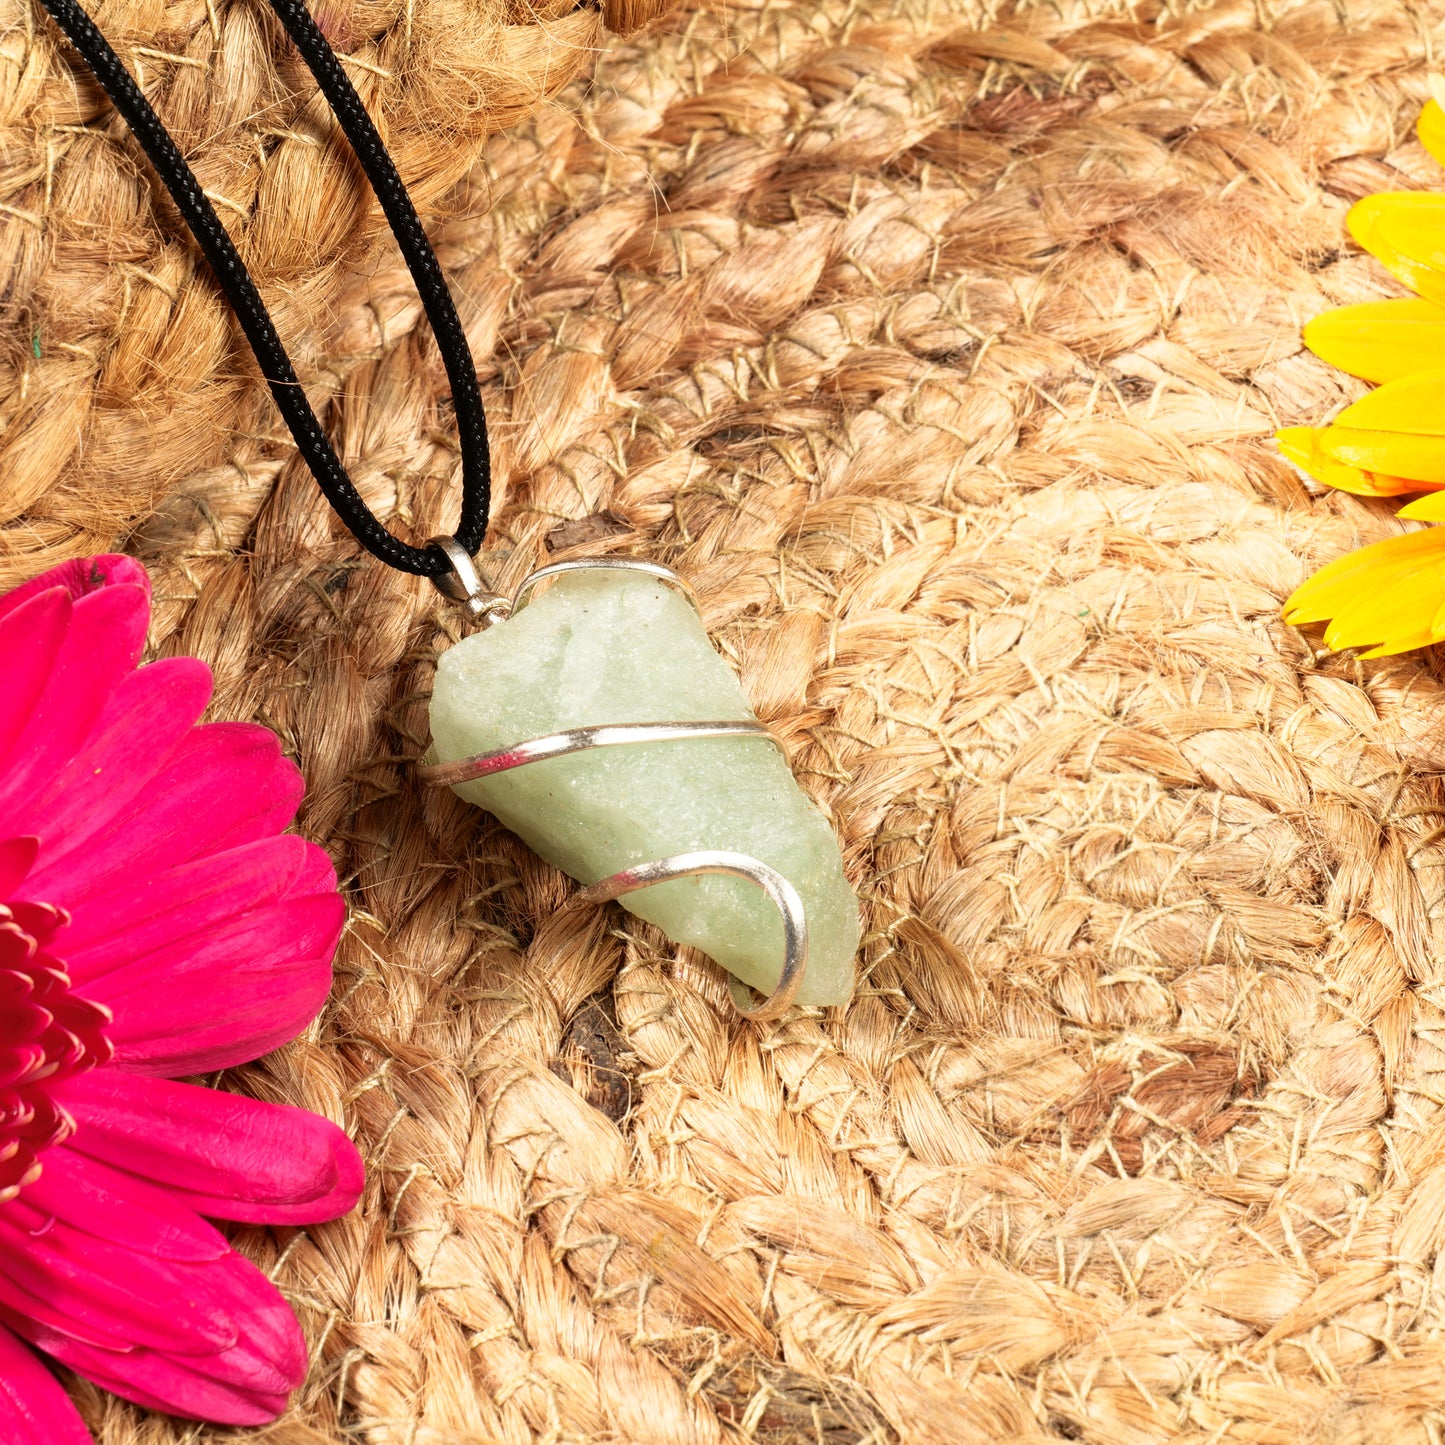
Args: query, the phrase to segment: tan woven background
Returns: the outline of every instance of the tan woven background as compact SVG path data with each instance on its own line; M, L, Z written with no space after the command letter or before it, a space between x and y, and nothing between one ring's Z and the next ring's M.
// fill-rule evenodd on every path
M489 560L505 582L574 549L654 555L696 581L717 639L837 825L868 914L859 990L851 1010L761 1029L734 1021L717 970L612 911L556 915L569 886L476 812L414 784L433 655L455 623L430 590L358 558L274 434L235 437L228 464L183 480L132 539L157 575L156 647L200 653L218 672L217 712L276 727L309 775L304 828L332 848L355 905L332 1004L309 1038L231 1082L344 1119L370 1163L365 1208L315 1231L241 1236L292 1297L315 1345L311 1381L267 1442L420 1445L783 1442L1438 1445L1445 1436L1445 792L1436 660L1321 658L1276 612L1307 568L1395 525L1381 506L1308 495L1269 447L1274 425L1319 419L1351 392L1298 347L1299 322L1326 304L1391 291L1343 237L1347 202L1370 190L1438 184L1410 131L1445 24L1440 0L1010 5L790 0L683 8L642 40L605 47L589 89L484 152L437 235L466 304L495 426L502 497ZM330 346L331 424L373 504L426 535L451 514L456 475L436 358L391 258L346 285ZM80 1394L104 1445L226 1440Z

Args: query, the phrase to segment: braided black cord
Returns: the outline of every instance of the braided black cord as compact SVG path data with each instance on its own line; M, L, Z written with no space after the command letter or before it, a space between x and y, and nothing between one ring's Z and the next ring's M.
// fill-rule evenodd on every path
M137 138L196 239L218 283L234 309L300 453L332 507L362 545L382 561L402 571L436 578L449 572L452 566L440 549L409 546L384 528L368 509L334 451L304 393L288 355L245 264L174 141L115 52L76 0L42 0ZM438 343L451 386L463 467L463 497L456 539L470 556L479 550L486 528L490 502L490 463L486 423L473 360L447 284L407 192L374 125L328 43L301 0L269 0L335 113L374 189L415 282Z

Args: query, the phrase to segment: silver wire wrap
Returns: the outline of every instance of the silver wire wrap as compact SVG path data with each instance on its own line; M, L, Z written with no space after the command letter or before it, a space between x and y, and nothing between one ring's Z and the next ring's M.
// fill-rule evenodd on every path
M422 765L418 770L423 781L431 785L452 786L510 770L532 762L606 746L713 737L760 737L772 743L787 760L783 743L759 723L740 720L599 725L577 728L524 741L493 752L475 755L444 764Z
M777 986L761 1004L749 1006L746 986L734 976L729 976L730 996L741 1016L761 1023L782 1017L791 1006L806 971L809 945L805 909L796 889L781 873L750 855L723 850L702 850L676 855L624 869L585 888L573 898L572 903L603 903L659 883L688 876L727 875L758 885L780 911L784 931L784 959Z
M650 576L679 593L687 600L701 619L701 604L692 586L669 568L661 564L630 558L590 558L564 561L547 565L531 573L519 586L509 609L509 615L521 610L532 600L532 594L540 584L570 572L588 570L630 571Z
M730 996L741 1017L762 1023L780 1018L790 1009L805 975L809 948L806 912L796 889L780 872L753 856L724 850L700 850L633 865L582 889L570 903L604 903L658 883L689 876L724 875L739 878L760 888L778 909L783 924L784 956L777 986L759 1005L749 1006L746 987L734 975L729 978ZM452 786L501 773L538 761L607 746L717 737L756 737L770 742L788 759L782 742L757 721L731 720L597 725L577 728L519 742L506 748L442 764L420 765L419 778L429 786ZM577 559L546 565L526 577L511 600L487 592L471 560L451 538L432 538L453 563L453 573L434 581L443 594L462 603L484 629L516 614L530 602L537 586L567 572L583 570L626 570L647 574L680 592L701 616L700 602L690 585L662 564L622 558Z

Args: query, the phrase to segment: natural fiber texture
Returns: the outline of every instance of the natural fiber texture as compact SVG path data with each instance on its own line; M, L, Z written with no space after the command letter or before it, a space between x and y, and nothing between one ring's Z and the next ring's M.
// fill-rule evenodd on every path
M0 256L0 463L0 575L35 570L40 563L91 551L144 514L187 473L227 461L240 434L273 428L272 403L232 318L130 135L42 9L26 0L4 0L0 13L0 210L5 223ZM335 390L325 368L341 359L323 344L341 279L391 244L362 175L315 83L264 0L107 0L89 9L169 127L255 277L303 377L316 376L313 397ZM474 164L487 135L522 118L588 66L607 25L628 30L659 13L667 0L610 0L599 8L558 0L538 6L506 0L322 0L315 15L379 126L424 218Z
M1268 439L1275 426L1318 421L1354 391L1299 347L1299 323L1328 304L1394 293L1344 238L1345 205L1364 192L1434 183L1411 132L1445 11L1388 0L972 7L785 0L762 9L686 7L640 43L610 45L578 106L490 144L439 235L484 366L504 502L487 561L508 585L545 558L614 550L667 560L698 584L714 634L837 826L867 911L860 989L850 1010L760 1028L735 1021L720 972L616 911L559 912L572 887L475 811L414 781L434 652L457 622L429 586L364 561L272 439L238 438L229 464L186 480L132 541L157 573L157 650L198 652L218 670L217 714L269 722L309 775L305 830L332 848L355 903L332 1004L311 1037L228 1082L344 1120L370 1163L364 1208L324 1229L238 1236L293 1298L314 1345L311 1382L267 1442L466 1445L488 1442L1014 1442L1436 1445L1445 1429L1445 862L1438 659L1323 657L1277 610L1308 569L1403 525L1379 502L1309 495ZM438 368L403 277L384 265L336 299L331 425L371 502L425 537L456 496ZM174 444L133 388L189 362L117 370L84 482L32 502L72 521L30 535L60 551L101 522L117 456ZM87 1395L80 1396L105 1445L219 1439ZM163 349L171 301L120 267L134 320ZM452 166L442 134L428 149L440 179Z

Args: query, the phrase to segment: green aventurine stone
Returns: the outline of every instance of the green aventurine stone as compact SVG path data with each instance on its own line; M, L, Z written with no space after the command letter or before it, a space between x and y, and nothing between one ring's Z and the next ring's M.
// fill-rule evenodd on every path
M814 1005L843 1003L850 997L859 933L857 903L843 875L837 842L827 821L797 785L780 753L766 739L708 738L611 746L542 761L455 788L460 795L490 811L545 859L587 885L634 864L701 849L725 849L753 856L781 872L796 887L806 909L811 959L796 1002ZM689 602L663 583L638 572L581 571L563 575L512 619L464 639L440 657L431 706L431 727L437 760L445 763L571 728L601 724L753 719L740 683L715 651ZM782 923L775 907L751 882L717 875L672 880L630 895L621 904L680 942L695 946L761 992L775 987L783 956Z

